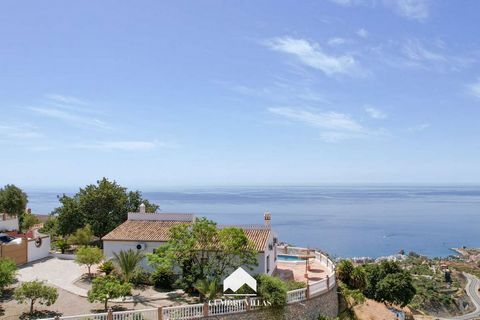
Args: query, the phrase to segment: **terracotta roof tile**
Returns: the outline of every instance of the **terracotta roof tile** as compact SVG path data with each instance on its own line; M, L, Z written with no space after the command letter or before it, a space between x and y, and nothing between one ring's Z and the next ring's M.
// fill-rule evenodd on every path
M172 226L183 224L188 224L188 222L178 221L159 221L137 220L127 220L102 238L102 240L113 240L136 241L168 241L169 237L169 231Z

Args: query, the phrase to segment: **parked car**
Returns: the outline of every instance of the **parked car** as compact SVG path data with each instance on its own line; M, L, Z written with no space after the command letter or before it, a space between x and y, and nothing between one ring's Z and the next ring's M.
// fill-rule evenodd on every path
M22 240L21 238L16 238L4 233L0 233L0 243L3 244L19 244L23 241Z

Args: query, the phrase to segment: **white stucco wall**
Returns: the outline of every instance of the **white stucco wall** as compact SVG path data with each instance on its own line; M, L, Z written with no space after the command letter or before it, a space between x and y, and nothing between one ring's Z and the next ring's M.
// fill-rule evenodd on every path
M42 241L40 248L35 245L35 239L30 239L28 240L27 257L28 262L29 262L41 259L46 257L49 255L51 243L50 236L43 236L41 237Z
M0 231L8 231L19 230L19 225L18 218L9 218L6 220L1 220L1 215L0 217Z
M112 257L114 252L118 253L122 250L126 250L131 249L136 250L136 246L139 244L145 244L145 249L142 251L145 253L152 253L152 251L167 242L161 242L123 241L119 241L103 240L103 246L104 256L108 259L114 258ZM267 242L265 247L264 252L257 253L257 259L258 265L252 270L245 267L243 268L247 271L252 275L263 273L267 273L267 256L270 261L270 269L268 270L268 274L272 274L276 267L275 250L276 245L273 245L273 240L274 234L272 232ZM152 271L152 269L147 263L145 258L140 265L148 271ZM272 244L272 250L269 249L269 244Z
M130 249L137 250L137 245L144 244L146 248L141 252L146 253L152 253L154 249L166 243L164 242L146 242L138 241L140 242L132 241L115 241L103 240L103 250L105 258L110 259L114 257L113 252L118 253L122 250L126 251ZM145 270L152 271L152 268L148 264L146 258L144 258L141 265Z

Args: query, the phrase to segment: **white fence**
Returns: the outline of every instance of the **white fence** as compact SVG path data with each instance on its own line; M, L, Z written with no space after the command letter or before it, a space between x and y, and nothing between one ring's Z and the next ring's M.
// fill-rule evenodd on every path
M200 318L204 317L204 304L195 304L193 305L179 306L171 307L167 307L163 308L162 313L163 317L162 320L171 320L175 319L176 320L193 319Z
M303 301L307 299L307 288L302 288L300 289L294 290L287 292L287 302L288 304L298 302Z
M224 299L222 303L198 304L186 305L139 310L94 314L90 314L75 316L68 316L45 319L42 320L138 320L180 320L197 319L209 316L232 314L242 312L259 309L264 307L262 298L258 297L251 297L253 298L237 300L229 300L226 304ZM286 302L289 304L304 301L329 291L335 288L335 264L325 255L319 252L304 248L292 247L278 247L278 253L303 255L306 253L314 254L316 260L327 267L327 278L314 282L310 282L307 287L287 292Z

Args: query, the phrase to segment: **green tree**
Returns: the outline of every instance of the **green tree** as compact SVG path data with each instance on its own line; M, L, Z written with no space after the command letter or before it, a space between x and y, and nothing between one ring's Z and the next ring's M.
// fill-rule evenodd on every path
M143 258L141 251L130 249L126 251L122 250L118 253L114 253L113 261L117 266L120 270L122 277L125 282L130 282L136 270L138 269L139 265Z
M23 215L21 230L27 231L32 227L35 225L40 223L40 221L36 215L29 213L27 213Z
M37 301L41 304L49 306L54 303L58 297L58 293L56 288L45 285L42 281L34 280L36 281L24 282L15 290L14 295L14 299L21 303L30 302L30 313L33 313L34 309L34 305Z
M287 292L287 287L285 283L279 278L270 276L265 274L260 274L262 275L257 276L257 291L260 296L265 300L269 302L274 306L282 306L286 304Z
M350 282L350 286L355 289L362 290L366 289L367 281L367 275L365 271L362 267L358 266L357 267L356 266L351 274Z
M235 270L238 266L251 267L257 264L256 257L256 252L253 245L246 236L243 230L238 228L230 228L218 229L215 223L205 218L201 218L196 220L193 224L182 224L174 226L170 230L170 238L166 245L161 246L152 254L147 254L149 263L156 268L167 269L172 269L177 266L181 271L180 278L180 284L188 291L194 290L194 284L199 280L204 279L215 280L219 281L226 273Z
M402 306L406 306L414 297L416 293L416 289L413 285L411 275L405 271L389 274L378 283L377 288L376 296L376 300L380 301L384 301Z
M126 188L120 186L114 181L112 182L105 178L96 183L80 189L78 193L71 197L64 195L58 199L62 205L54 210L54 214L58 215L59 223L59 234L66 235L74 233L77 229L82 228L88 224L91 226L94 235L98 237L102 237L126 220L128 212L133 212L137 211L141 203L144 203L148 212L152 212L158 209L157 205L151 203L147 200L142 198L140 191L133 191L127 192Z
M91 267L92 265L100 263L103 259L103 254L102 250L96 247L80 247L76 252L75 262L82 265L86 265L88 269L88 274L90 278L91 276Z
M7 185L3 188L0 188L0 211L4 212L12 216L16 215L19 220L19 225L22 226L23 216L25 212L28 201L27 195L19 188L14 185Z
M94 240L94 236L91 228L89 224L88 224L82 228L77 229L68 239L69 243L77 245L86 246L87 246Z
M17 268L15 263L12 259L8 258L1 258L0 261L0 295L6 287L14 283Z
M355 268L353 264L350 260L341 260L338 264L336 268L336 270L337 278L348 286L352 285L351 284L352 278L352 274Z
M403 270L398 263L391 261L383 261L378 264L368 264L363 267L367 275L367 285L363 292L366 297L382 302L397 303L395 304L406 305L411 301L415 295L415 290L412 278L410 274L407 270Z
M217 280L215 279L211 281L205 280L207 279L201 279L203 280L199 280L194 284L194 288L200 293L200 296L202 301L206 301L215 299L219 290L219 285Z
M92 285L92 289L88 291L87 297L89 302L94 303L92 302L98 301L104 304L105 311L108 307L108 300L113 299L119 298L129 294L131 290L131 285L128 283L122 283L116 277L110 276L98 277L94 279Z
M41 233L48 234L52 237L59 235L58 219L56 216L50 215L47 220L43 223L43 227L40 230Z

